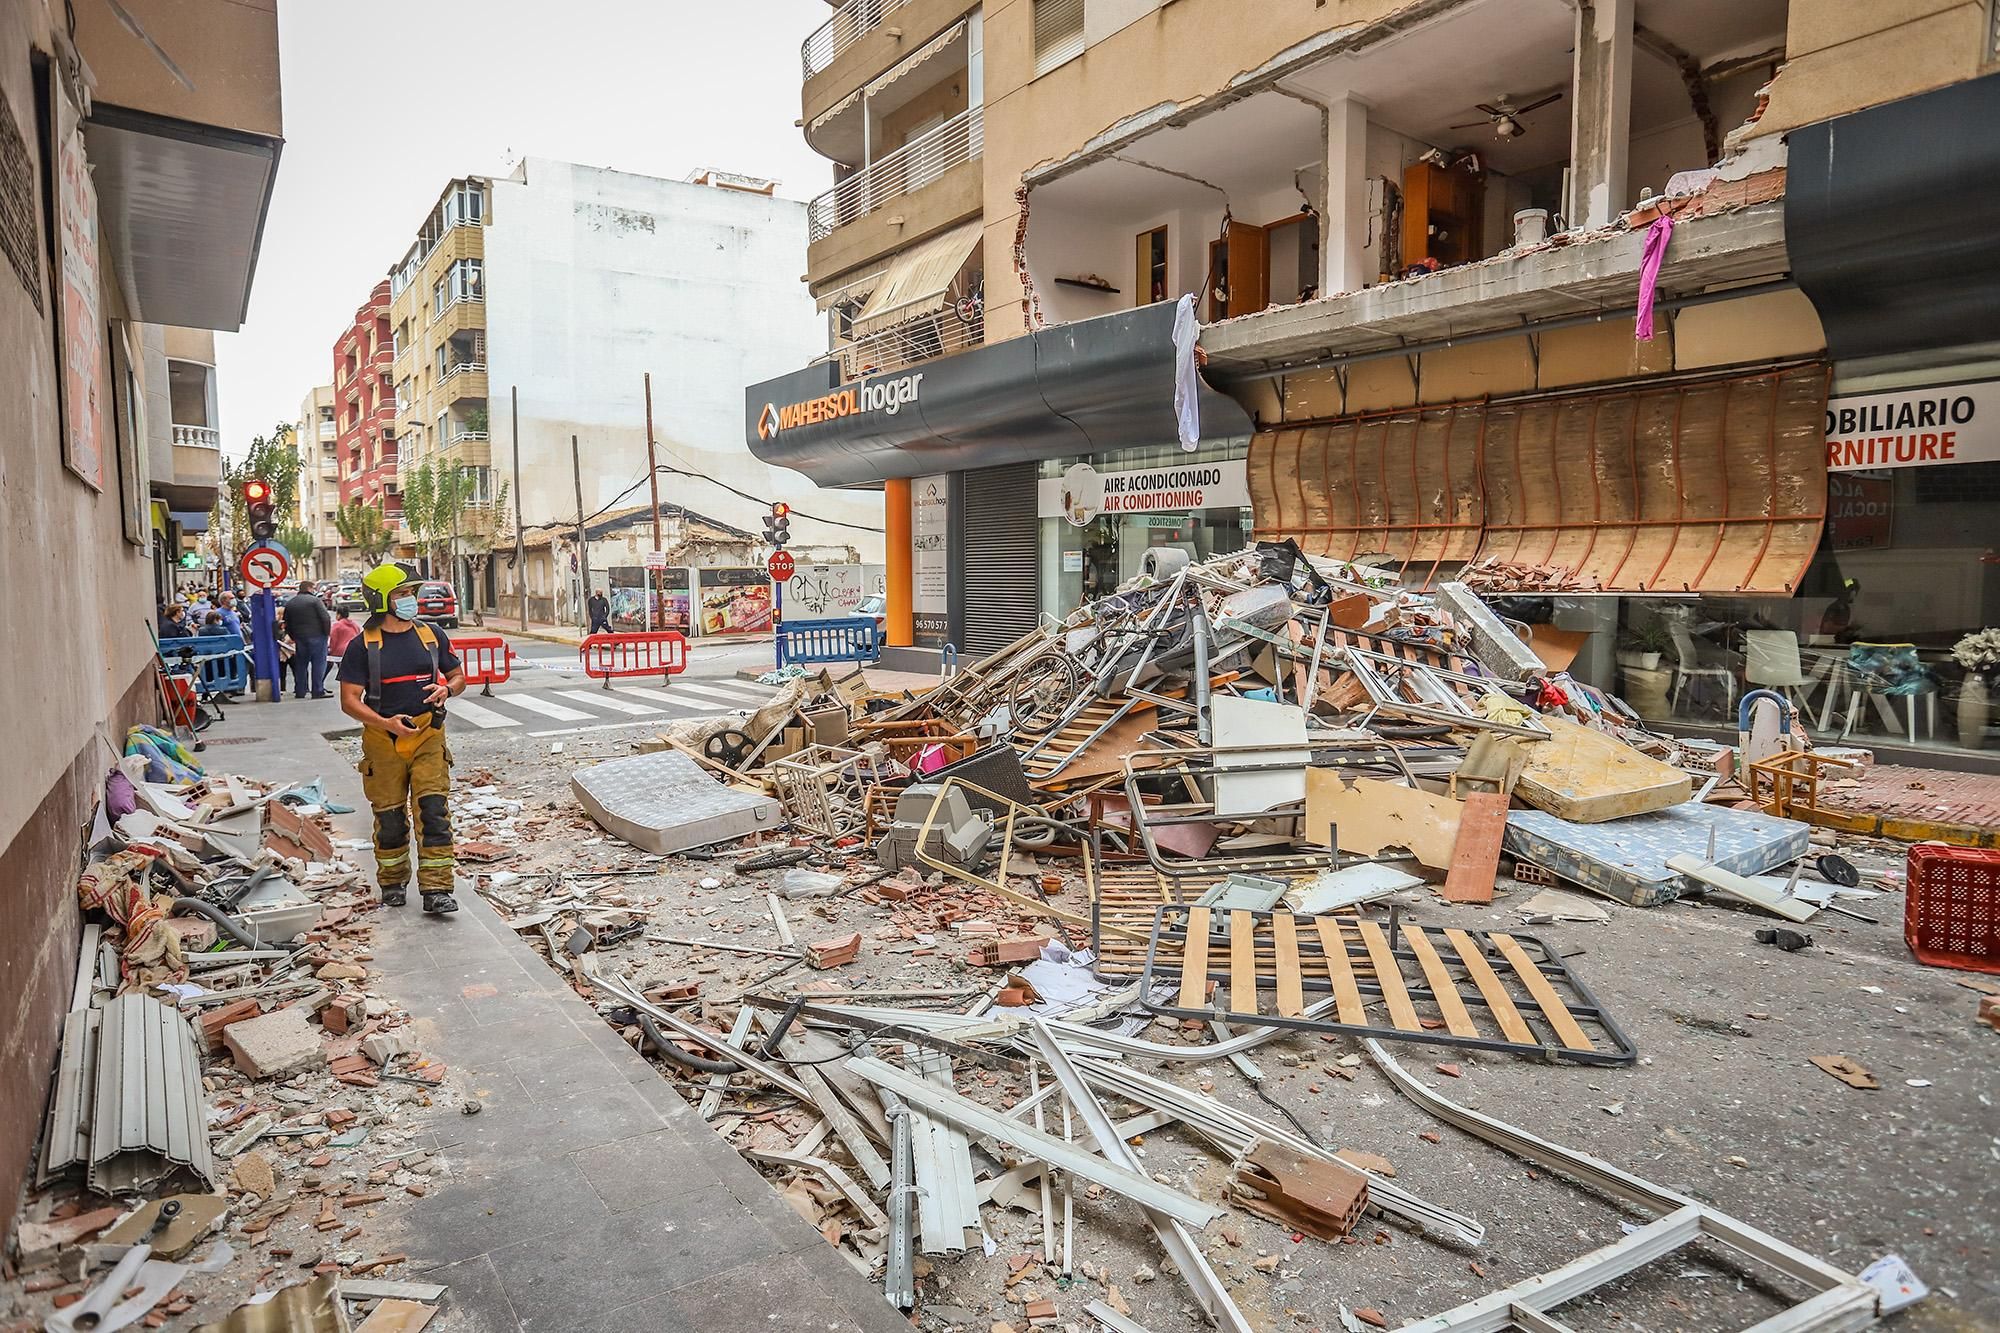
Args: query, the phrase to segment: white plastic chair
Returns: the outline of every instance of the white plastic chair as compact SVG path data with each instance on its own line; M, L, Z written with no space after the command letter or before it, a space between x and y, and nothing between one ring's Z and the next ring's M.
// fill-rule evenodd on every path
M1694 678L1713 678L1723 683L1726 695L1726 712L1733 717L1735 709L1736 681L1734 673L1728 666L1701 661L1698 648L1691 631L1685 624L1676 620L1665 619L1677 658L1670 700L1670 712L1678 712L1678 701L1685 683Z
M1780 691L1798 708L1800 691L1808 682L1802 664L1797 635L1790 630L1746 630L1744 634L1745 648L1744 678L1749 686L1770 688Z

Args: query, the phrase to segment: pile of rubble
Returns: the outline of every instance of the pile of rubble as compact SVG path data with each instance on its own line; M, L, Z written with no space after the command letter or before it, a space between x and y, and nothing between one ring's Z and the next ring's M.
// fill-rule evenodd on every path
M426 1195L443 1164L420 1145L419 1120L430 1109L459 1104L444 1067L420 1054L408 1016L370 989L374 893L332 840L319 785L271 787L136 755L112 771L78 893L86 922L36 1176L15 1236L12 1269L21 1279L20 1326L65 1331L168 1326L346 1328L348 1315L387 1310L381 1327L422 1328L444 1288L397 1280L406 1257L387 1242L398 1202Z
M1377 1071L1428 1115L1641 1211L1624 1242L1412 1326L1439 1329L1519 1323L1681 1245L1707 1239L1773 1264L1807 1292L1796 1327L1852 1327L1912 1296L1876 1271L1854 1276L1701 1203L1449 1101L1398 1062L1420 1054L1448 1079L1475 1056L1581 1067L1635 1065L1637 1047L1560 951L1458 905L1491 903L1500 876L1547 888L1517 910L1523 923L1603 919L1588 893L1640 907L1693 897L1779 919L1772 943L1821 911L1849 912L1877 892L1823 831L1785 816L1801 728L1781 729L1785 700L1755 700L1738 747L1654 733L1618 699L1546 667L1527 638L1462 583L1425 595L1384 587L1369 569L1308 557L1288 542L1195 564L1165 554L1129 585L919 693L878 694L861 673L799 677L758 714L680 724L632 754L576 768L572 795L530 807L477 780L457 798L460 828L494 850L479 888L634 1045L655 1055L688 1098L895 1305L946 1327L983 1321L944 1260L1001 1262L1010 1330L1066 1323L1132 1330L1131 1286L1175 1274L1201 1321L1247 1330L1239 1299L1252 1288L1275 1310L1311 1244L1391 1240L1375 1222L1477 1247L1484 1231L1468 1213L1399 1185L1382 1156L1333 1142L1268 1093L1254 1050L1334 1083ZM1157 1251L1127 1277L1078 1256L1078 1220L1149 1232ZM1340 1307L1342 1327L1387 1326L1379 1309ZM563 832L579 834L584 857L549 849ZM1266 1111L1218 1089L1234 1078Z

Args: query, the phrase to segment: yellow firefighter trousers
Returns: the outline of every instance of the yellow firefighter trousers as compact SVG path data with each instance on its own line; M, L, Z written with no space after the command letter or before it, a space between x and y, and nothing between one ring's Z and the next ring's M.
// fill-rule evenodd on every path
M409 881L410 846L413 827L421 832L416 877L420 893L444 893L453 889L455 860L448 804L451 756L442 729L431 728L408 756L398 751L393 735L372 727L363 727L360 769L365 794L374 813L374 842L379 884L386 889L406 887Z

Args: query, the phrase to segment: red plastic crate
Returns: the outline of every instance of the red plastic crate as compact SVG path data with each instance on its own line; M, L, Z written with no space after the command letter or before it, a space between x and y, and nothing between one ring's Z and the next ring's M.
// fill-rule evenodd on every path
M1911 847L1907 860L1907 887L1904 928L1907 945L1924 964L2000 974L2000 851L1969 849L1929 842Z

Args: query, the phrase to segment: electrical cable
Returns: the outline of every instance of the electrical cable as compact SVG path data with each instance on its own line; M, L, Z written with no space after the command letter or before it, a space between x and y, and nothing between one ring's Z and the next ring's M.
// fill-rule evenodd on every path
M677 468L664 464L656 464L657 471L709 482L741 498L767 506L773 502L751 494L704 474ZM790 512L802 518L831 526L876 533L885 532L883 527L859 524L822 517L792 506ZM585 525L608 512L639 488L647 484L649 477L642 476L602 507L584 518ZM576 527L573 520L559 519L537 526L556 527Z
M688 1068L701 1072L715 1074L733 1074L744 1071L744 1067L736 1062L699 1056L685 1050L665 1036L651 1018L643 1012L634 1011L640 1028L657 1053Z
M1262 1080L1252 1080L1250 1085L1255 1095L1281 1114L1293 1125L1306 1140L1321 1148L1325 1146L1322 1140L1289 1108L1274 1098L1265 1090Z

